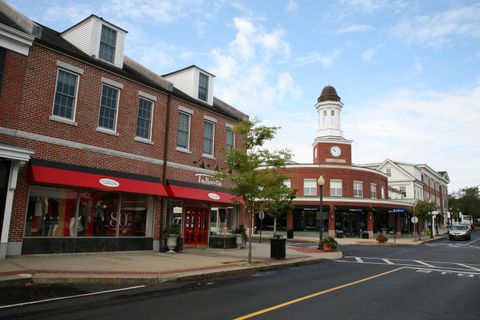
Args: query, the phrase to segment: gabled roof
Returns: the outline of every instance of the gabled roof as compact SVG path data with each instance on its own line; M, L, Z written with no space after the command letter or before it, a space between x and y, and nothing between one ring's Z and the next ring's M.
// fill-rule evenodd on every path
M62 33L64 33L72 29L90 19L93 17L94 17L115 28L121 30L126 33L128 33L129 32L122 28L121 28L98 16L94 14L91 14L91 15L77 23L63 31Z
M167 77L174 74L180 73L189 69L194 68L195 68L213 77L216 77L213 74L195 65L191 65L186 67L166 74L161 75L163 76L161 77Z

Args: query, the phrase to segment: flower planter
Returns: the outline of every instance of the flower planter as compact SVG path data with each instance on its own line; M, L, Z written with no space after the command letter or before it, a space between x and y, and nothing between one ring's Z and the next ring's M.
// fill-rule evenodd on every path
M334 250L331 246L327 244L323 244L323 251L330 252L330 251L334 251Z

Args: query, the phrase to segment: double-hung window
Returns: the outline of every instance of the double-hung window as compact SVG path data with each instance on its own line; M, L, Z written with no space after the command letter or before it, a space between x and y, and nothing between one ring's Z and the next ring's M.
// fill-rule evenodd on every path
M304 182L304 195L311 196L315 196L317 193L317 180L313 179L305 179Z
M204 133L203 154L206 155L214 157L214 143L215 123L213 122L205 119L204 124Z
M381 186L381 199L385 199L385 186Z
M373 183L371 183L370 186L370 194L372 199L376 199L377 197L377 185Z
M226 130L226 148L227 152L231 150L235 147L235 136L233 131L231 128L227 127Z
M342 196L342 180L330 180L330 196Z
M137 129L136 133L137 137L148 140L151 140L152 121L153 109L153 101L140 97L138 106Z
M108 85L103 84L102 89L101 101L100 110L99 122L98 126L101 128L106 129L110 131L116 131L116 123L117 121L118 107L119 89L113 87Z
M363 182L359 181L354 181L353 186L353 196L356 197L363 197Z
M178 124L177 145L177 147L182 149L189 150L190 131L190 127L191 115L188 113L180 111L179 113Z
M117 32L114 30L104 25L102 25L100 44L99 53L99 58L106 61L114 63Z
M208 92L209 80L208 76L202 73L199 73L199 86L198 97L199 99L204 101L208 101Z
M61 118L66 120L75 121L75 112L77 96L77 92L79 79L79 75L73 72L70 72L64 69L58 68L57 78L53 110L52 115L55 117Z

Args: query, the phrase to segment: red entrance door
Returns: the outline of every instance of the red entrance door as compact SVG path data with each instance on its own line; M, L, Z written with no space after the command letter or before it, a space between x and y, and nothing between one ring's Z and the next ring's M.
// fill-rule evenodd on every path
M209 222L209 208L200 208L186 207L185 211L184 234L184 243L186 244L203 245L208 244Z

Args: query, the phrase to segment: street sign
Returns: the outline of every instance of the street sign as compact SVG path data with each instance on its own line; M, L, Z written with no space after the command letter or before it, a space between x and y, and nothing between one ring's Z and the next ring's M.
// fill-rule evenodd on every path
M418 223L418 217L414 216L411 218L411 222L415 224Z
M260 211L259 214L259 219L262 220L265 218L265 213L262 211Z

